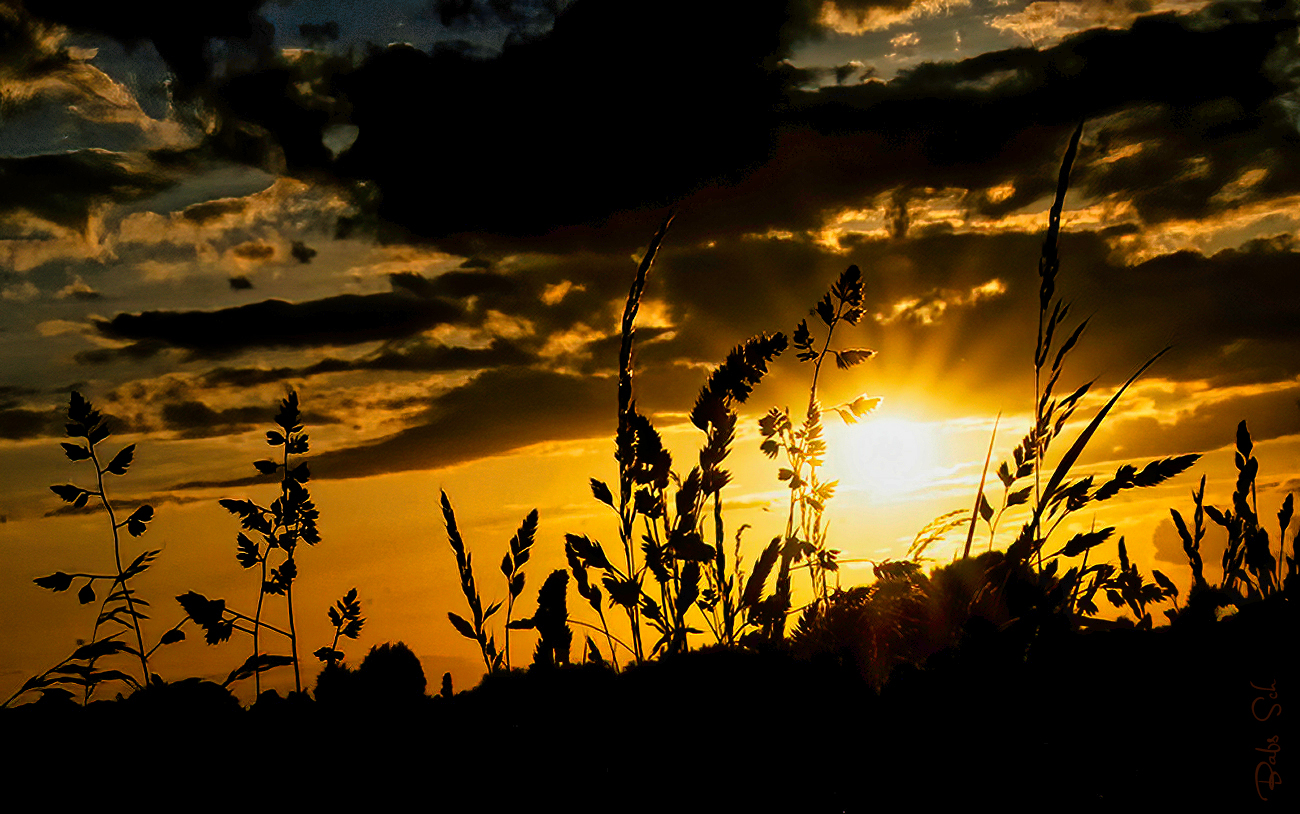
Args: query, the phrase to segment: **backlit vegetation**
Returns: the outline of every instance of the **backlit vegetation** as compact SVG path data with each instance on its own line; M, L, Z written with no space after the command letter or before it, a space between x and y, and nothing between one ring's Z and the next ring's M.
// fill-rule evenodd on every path
M439 506L468 613L449 613L454 630L476 643L485 667L483 712L518 732L530 701L561 696L554 708L612 711L601 701L632 694L644 677L698 663L693 694L654 701L690 726L650 726L651 753L674 763L697 725L722 738L727 686L710 682L771 679L770 696L749 699L756 705L849 686L860 704L895 693L909 705L959 697L953 688L968 680L1021 709L1022 691L1047 675L1073 687L1107 658L1129 658L1136 634L1160 648L1194 649L1230 628L1258 642L1257 629L1288 630L1297 584L1297 537L1286 540L1294 510L1289 494L1277 514L1277 548L1256 501L1257 458L1245 421L1236 430L1237 483L1228 509L1206 503L1205 478L1193 492L1192 522L1170 509L1192 572L1192 590L1180 605L1174 581L1158 570L1145 575L1114 526L1064 536L1066 519L1132 489L1152 487L1179 476L1198 460L1196 453L1122 465L1109 477L1076 474L1081 455L1126 391L1165 351L1140 366L1070 439L1092 380L1066 391L1067 360L1084 337L1087 320L1070 327L1071 306L1057 294L1061 216L1082 124L1066 149L1041 255L1038 324L1032 355L1035 389L1031 425L1009 459L992 466L993 442L971 510L947 513L920 531L904 559L873 564L873 582L843 589L824 514L837 483L823 479L823 417L867 422L880 399L868 394L826 409L817 388L826 360L843 372L869 360L876 351L832 342L862 320L867 294L859 268L847 267L812 310L817 328L802 319L791 333L760 334L738 345L705 380L688 418L703 435L696 460L676 464L650 418L638 409L633 361L637 314L648 276L673 219L665 219L637 267L622 316L617 388L616 481L590 478L591 497L613 515L617 535L605 541L567 533L562 544L568 568L550 572L529 604L525 569L536 547L560 543L537 539L538 511L527 513L499 561L505 597L492 602L480 587L449 496L442 492ZM297 394L287 395L265 437L276 458L253 462L259 475L278 483L279 496L267 506L248 499L223 499L220 504L239 519L235 560L259 579L258 604L248 615L194 591L177 598L185 617L160 637L159 645L179 640L191 621L216 645L238 631L250 636L252 653L221 686L252 677L262 703L261 674L276 667L293 666L297 704L305 705L293 600L301 543L320 543ZM26 682L6 706L30 692L43 695L33 708L71 702L74 686L85 706L99 685L114 682L125 691L162 693L170 683L150 674L144 627L146 602L130 586L159 552L124 553L123 528L133 539L143 534L154 510L140 505L122 521L105 488L106 475L123 476L135 456L130 445L102 464L97 447L110 432L84 397L73 392L68 412L67 458L95 466L94 484L51 487L76 510L99 500L110 524L115 568L110 572L60 572L34 580L54 592L78 587L83 605L103 597L90 640L58 665ZM775 479L790 490L783 526L745 563L742 528L728 527L724 495L739 413L776 358L791 348L810 371L807 408L772 408L759 420L762 453L776 462ZM358 636L364 620L355 587L327 612L335 634L314 653L325 664L316 683L316 702L336 711L361 708L382 698L453 704L449 675L437 699L428 699L419 662L402 646L375 649L355 671L346 666L338 640ZM1220 584L1212 584L1200 552L1207 517L1228 532ZM965 546L952 562L926 571L924 553L949 533L965 531ZM528 671L512 651L511 632L533 630L536 641ZM264 603L283 596L288 630L265 622ZM813 668L824 687L793 687L780 683ZM809 602L795 609L793 577L807 571ZM530 726L561 739L559 722L538 711ZM945 721L967 746L982 723ZM1028 516L1013 535L1000 523L1012 508ZM809 792L815 808L838 807L843 798ZM856 720L855 725L902 724L881 706L878 721ZM1194 631L1190 639L1158 638L1170 631ZM633 742L642 730L638 723L621 736ZM123 661L122 669L101 666L109 657ZM570 580L576 592L572 617L568 600ZM1071 661L1088 652L1096 665Z

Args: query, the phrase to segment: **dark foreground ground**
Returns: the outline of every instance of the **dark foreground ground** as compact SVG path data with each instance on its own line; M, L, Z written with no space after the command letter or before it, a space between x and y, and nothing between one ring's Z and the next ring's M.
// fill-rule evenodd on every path
M218 686L193 680L149 688L124 700L81 707L49 700L0 712L0 730L9 756L0 768L8 801L35 793L42 809L243 809L371 807L458 811L868 811L886 807L990 806L998 810L1132 810L1194 804L1202 811L1293 810L1300 760L1290 724L1300 713L1291 664L1298 648L1292 611L1283 603L1249 606L1235 617L1196 627L1063 635L1035 646L1026 662L1022 643L1002 633L974 631L963 646L934 655L923 669L898 670L880 694L865 685L847 658L800 662L779 654L704 651L615 673L595 666L513 672L446 699L376 685L304 697L267 697L245 710Z

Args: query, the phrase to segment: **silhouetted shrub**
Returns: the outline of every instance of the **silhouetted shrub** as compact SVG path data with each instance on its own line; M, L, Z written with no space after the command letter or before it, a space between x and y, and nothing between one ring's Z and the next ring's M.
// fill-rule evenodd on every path
M427 684L425 675L418 657L402 641L373 646L355 673L359 690L369 698L386 701L401 702L424 697Z

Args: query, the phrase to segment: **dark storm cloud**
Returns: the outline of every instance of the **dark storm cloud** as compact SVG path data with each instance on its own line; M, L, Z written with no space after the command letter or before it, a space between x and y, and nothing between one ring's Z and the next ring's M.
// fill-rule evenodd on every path
M1050 192L1062 141L1079 118L1095 121L1076 168L1076 189L1129 195L1148 221L1201 215L1215 206L1208 199L1249 165L1269 170L1254 195L1274 195L1300 189L1300 148L1279 97L1292 89L1295 22L1289 6L1227 3L1193 16L1156 15L1138 19L1130 30L1088 30L1046 50L1012 49L951 63L923 63L888 82L795 91L806 77L783 61L796 42L817 35L818 2L720 3L576 0L556 16L551 31L514 37L494 59L398 46L375 50L357 69L346 59L317 54L240 73L238 64L204 87L223 124L212 145L239 160L315 177L325 173L375 184L363 198L404 233L445 238L485 229L503 235L544 235L548 245L650 233L662 207L677 202L710 210L712 231L816 228L824 212L900 186L975 189L967 204L992 216L1012 211ZM42 15L123 38L171 43L164 56L176 66L194 61L208 35L259 42L256 2L231 4L189 20L149 18L154 3L120 14L62 1ZM430 6L448 24L486 13L501 19L537 17L539 4L471 2ZM360 128L355 143L336 160L320 140L324 126L345 121ZM841 11L904 10L905 0L845 0ZM1144 138L1155 148L1107 165L1104 152ZM1014 179L1015 194L995 204L977 191Z
M460 298L485 295L509 295L519 290L521 284L509 277L485 271L462 270L458 269L442 273L431 279L409 271L389 274L389 280L394 290L403 289L424 298L443 297Z
M1260 157L1281 168L1298 159L1294 125L1276 99L1296 86L1281 66L1294 51L1294 19L1265 19L1226 23L1212 12L1203 17L1186 19L1165 15L1138 19L1129 30L1091 29L1043 51L1025 48L989 53L959 62L925 63L902 73L891 82L827 88L799 95L795 114L820 135L792 134L762 179L764 184L793 187L796 179L811 179L811 189L779 218L790 225L813 226L818 208L809 202L842 203L896 187L983 188L1015 178L1015 192L1010 198L978 207L991 216L1013 211L1051 192L1064 133L1077 121L1113 118L1086 131L1100 146L1082 151L1075 172L1075 187L1096 194L1119 192L1134 197L1141 213L1152 221L1205 214L1211 195ZM1107 149L1150 138L1159 146L1141 159L1101 165ZM1185 162L1200 155L1208 161L1208 173L1189 175ZM1206 54L1232 55L1211 61Z
M324 478L348 478L391 472L436 468L504 452L538 442L562 438L598 437L612 432L615 415L614 386L601 379L522 369L504 369L484 372L467 385L436 397L416 425L370 445L316 455L312 460L313 475Z
M662 213L633 210L680 200L682 217L669 240L704 241L722 234L820 228L827 212L858 205L882 193L929 188L971 189L963 204L976 213L998 218L1051 195L1064 142L1079 119L1090 122L1074 173L1074 191L1131 200L1146 222L1202 217L1236 204L1300 191L1300 145L1286 99L1296 88L1296 19L1251 5L1229 4L1189 17L1162 15L1138 19L1130 30L1088 30L1047 49L1015 48L957 62L923 63L889 81L795 92L793 76L776 68L766 73L767 88L784 82L783 101L762 115L755 108L776 98L743 93L733 101L748 112L740 120L747 133L732 156L745 156L743 170L713 160L696 130L715 127L711 112L701 112L687 123L671 105L655 111L661 129L676 123L688 137L690 160L672 169L654 163L613 165L584 158L551 166L569 176L529 192L544 176L529 169L501 182L513 200L534 202L555 190L582 190L584 174L629 180L624 189L601 199L600 228L568 225L548 232L545 242L559 250L643 241ZM400 180L394 167L391 177L412 192L388 200L383 214L420 233L443 234L472 224L426 217L428 202L414 193L415 175ZM412 54L389 54L373 62L388 71L382 83L374 73L369 88L397 86L404 71L435 70L436 61ZM481 215L471 208L457 214L496 232L526 231L524 213L495 221L484 205ZM1213 197L1250 167L1265 169L1265 179L1234 202ZM580 222L583 213L546 203L533 206L531 216L551 224ZM643 158L636 134L610 139L622 155ZM390 92L382 103L393 119L378 132L394 131L404 103ZM462 161L487 142L448 143L456 162ZM734 85L711 75L705 62L697 81L716 89ZM455 237L441 241L453 251L475 250L475 242ZM395 154L420 154L421 146L385 140ZM1012 195L994 201L985 190L1012 181ZM1115 153L1140 141L1147 149L1114 161ZM657 172L662 194L647 195L654 182L636 180ZM498 252L526 244L497 236ZM766 128L769 137L758 150L754 128ZM907 210L898 207L895 228L900 234ZM373 175L387 195L388 176Z
M20 399L25 396L34 395L39 392L35 389L13 385L0 385L0 409L8 409L13 407L20 403Z
M41 411L18 408L0 409L0 438L14 440L62 434L64 417L60 411L56 410Z
M18 158L0 158L0 215L15 211L24 211L67 228L85 232L91 215L101 204L127 202L141 199L167 188L172 183L159 173L133 166L124 156L102 150L89 149L74 152Z
M356 361L324 360L303 370L302 375L340 370L375 370L432 372L530 365L538 360L535 354L508 340L496 339L487 348L474 348L451 346L433 342L417 341L398 347L384 349L374 356Z
M212 66L206 56L210 39L246 44L250 58L266 58L273 32L268 24L256 14L265 0L231 0L213 4L201 3L188 5L182 10L167 0L138 0L123 4L105 3L94 0L43 0L30 9L42 18L79 30L103 33L129 46L148 40L178 77L178 90L192 89L209 79Z
M215 311L150 311L137 314L124 313L95 324L102 334L116 339L155 340L191 351L197 357L217 357L259 347L292 347L337 346L409 336L441 324L458 321L464 315L460 306L444 299L423 299L392 292L368 295L342 295L300 303L271 300Z
M219 411L196 399L164 404L160 413L164 428L177 432L185 437L205 437L239 432L265 422L268 410L261 406L253 406L226 408Z
M297 369L285 367L279 368L241 368L219 367L205 373L200 380L203 386L212 388L227 387L246 388L264 384L284 382L301 374Z
M201 381L205 387L246 387L332 373L356 371L441 372L460 370L480 370L488 368L531 365L539 361L535 353L510 340L496 339L486 348L473 348L447 345L421 340L408 341L388 346L369 356L354 360L327 358L303 368L217 368L203 375Z
M507 233L539 233L556 225L600 219L612 212L668 202L709 181L737 176L766 157L791 70L778 62L789 53L794 34L811 31L811 10L771 0L755 3L699 4L682 0L612 4L579 0L559 14L549 34L514 39L495 60L480 60L437 49L433 56L404 45L378 51L357 70L321 68L322 98L346 100L348 122L360 128L357 140L336 162L320 144L320 133L330 114L297 91L306 68L293 66L230 79L218 89L222 112L276 135L291 171L312 172L327 168L344 176L376 182L381 193L378 214L418 234L443 235L487 227Z

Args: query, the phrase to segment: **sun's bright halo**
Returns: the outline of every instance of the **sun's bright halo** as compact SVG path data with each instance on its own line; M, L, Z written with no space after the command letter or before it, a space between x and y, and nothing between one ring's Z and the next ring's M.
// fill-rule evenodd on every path
M828 477L839 479L841 492L848 490L862 492L872 498L895 498L922 488L941 464L940 435L936 424L889 416L867 416L854 425L844 425L832 416L826 427L827 452L826 463Z

